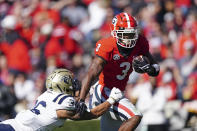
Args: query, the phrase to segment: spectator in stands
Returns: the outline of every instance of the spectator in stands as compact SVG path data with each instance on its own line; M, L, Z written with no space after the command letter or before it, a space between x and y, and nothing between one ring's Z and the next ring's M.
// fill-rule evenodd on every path
M61 17L67 17L69 19L70 23L71 26L75 27L77 26L88 17L87 10L82 6L77 4L77 0L72 0L61 10L60 14L61 12Z
M21 72L22 73L18 73L15 78L14 87L14 91L16 95L17 100L18 98L17 110L16 110L17 112L24 109L29 108L33 106L36 98L36 96L38 96L35 86L34 82L32 80L28 80L26 74ZM21 105L23 106L18 106Z
M0 120L4 120L6 119L15 117L16 113L15 112L14 107L16 103L17 102L15 97L13 93L11 92L10 88L2 84L4 83L0 82Z
M175 100L177 97L177 85L174 79L174 75L172 70L171 72L171 69L167 69L162 75L161 81L158 87L163 88L166 94L168 101L173 100Z
M183 97L184 101L188 101L197 100L197 80L196 82L197 78L197 74L193 73L193 75L192 73L186 81L186 84L183 88Z
M161 87L158 87L156 78L151 77L148 79L150 80L145 83L144 84L143 88L138 96L136 106L143 114L143 118L141 122L142 127L141 130L142 130L147 127L147 131L167 131L168 129L167 120L164 113L164 107L168 99L165 92L165 89Z
M9 72L8 68L7 61L5 54L2 52L0 52L0 80L4 85L8 85L8 80Z
M188 64L192 59L195 53L194 50L195 52L194 43L192 41L188 40L189 41L185 41L184 46L185 53L184 57L180 59L178 65L179 63L179 68L181 71L181 75L183 76L184 80L184 85L185 83L185 82L187 78L188 75L190 75L191 71L188 71L192 68L189 66L188 65Z
M87 34L92 32L91 31L95 29L99 29L102 25L106 17L107 11L107 7L109 7L110 1L108 0L97 0L93 1L93 2L89 4L88 8L89 18L87 21L82 22L79 26L80 30L86 35L89 35Z
M184 58L182 57L186 55L186 50L184 46L186 46L185 43L188 42L192 42L190 43L194 44L194 48L197 40L195 35L194 34L193 32L192 34L192 29L189 25L185 25L184 27L183 25L183 31L179 37L178 37L176 42L174 46L175 52L175 58L178 59Z
M16 19L16 17L12 15L8 15L10 16L6 16L1 23L2 28L3 26L4 31L1 36L0 46L0 50L5 54L8 62L8 68L11 70L15 71L16 73L21 71L24 72L30 72L31 70L31 66L30 59L28 51L29 51L27 46L25 42L21 39L18 33L14 30L17 22Z

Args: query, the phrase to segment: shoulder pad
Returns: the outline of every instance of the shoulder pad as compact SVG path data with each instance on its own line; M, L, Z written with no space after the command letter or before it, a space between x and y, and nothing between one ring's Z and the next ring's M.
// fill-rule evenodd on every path
M56 108L58 109L73 110L75 110L75 101L74 97L66 95L59 95L52 101L58 104L59 106Z

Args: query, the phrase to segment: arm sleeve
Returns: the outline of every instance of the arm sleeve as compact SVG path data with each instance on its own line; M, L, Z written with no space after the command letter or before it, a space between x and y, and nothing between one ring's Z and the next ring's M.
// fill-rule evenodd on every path
M149 43L147 39L143 36L141 36L141 40L140 44L141 42L141 47L142 55L146 55L149 51Z

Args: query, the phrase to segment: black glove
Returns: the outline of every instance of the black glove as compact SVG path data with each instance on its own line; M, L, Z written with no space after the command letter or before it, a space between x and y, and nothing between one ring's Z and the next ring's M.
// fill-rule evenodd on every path
M80 113L80 116L82 116L87 109L87 107L84 101L85 100L81 100L77 102L75 106L76 106L76 113Z
M151 66L148 61L143 55L142 58L138 57L139 58L134 58L132 62L133 69L137 72L140 73L146 73L148 69L150 69Z
M144 69L146 73L151 74L156 70L150 65L145 69Z
M150 67L146 69L146 72L149 76L157 76L159 74L160 68L158 64L153 64L153 65L150 65ZM154 65L155 65L155 66Z
M77 79L73 79L72 84L72 85L74 89L72 90L76 91L81 90L81 82Z

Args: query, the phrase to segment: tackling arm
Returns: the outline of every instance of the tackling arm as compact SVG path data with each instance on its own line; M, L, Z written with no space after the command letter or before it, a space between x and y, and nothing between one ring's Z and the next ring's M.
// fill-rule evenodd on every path
M102 115L110 108L112 104L111 104L107 101L105 101L105 102L90 110L91 111L85 111L81 116L80 113L77 113L76 115L76 111L70 111L61 109L63 110L57 110L56 112L59 119L65 119L80 120L88 120L92 119L97 118Z
M80 113L77 113L76 115L69 117L69 119L76 120L88 120L97 118L105 113L111 106L111 104L107 101L105 101L105 102L101 104L90 110L90 112L86 111L85 110L84 114L80 115Z
M56 112L58 118L61 119L65 119L70 118L74 116L76 112L74 111L70 111L62 109L58 110Z
M114 87L111 91L109 98L103 103L97 106L89 111L83 112L85 113L81 115L78 113L74 116L69 119L78 120L87 120L97 118L105 113L111 106L112 105L116 102L120 100L123 96L122 90L121 92L120 89Z

